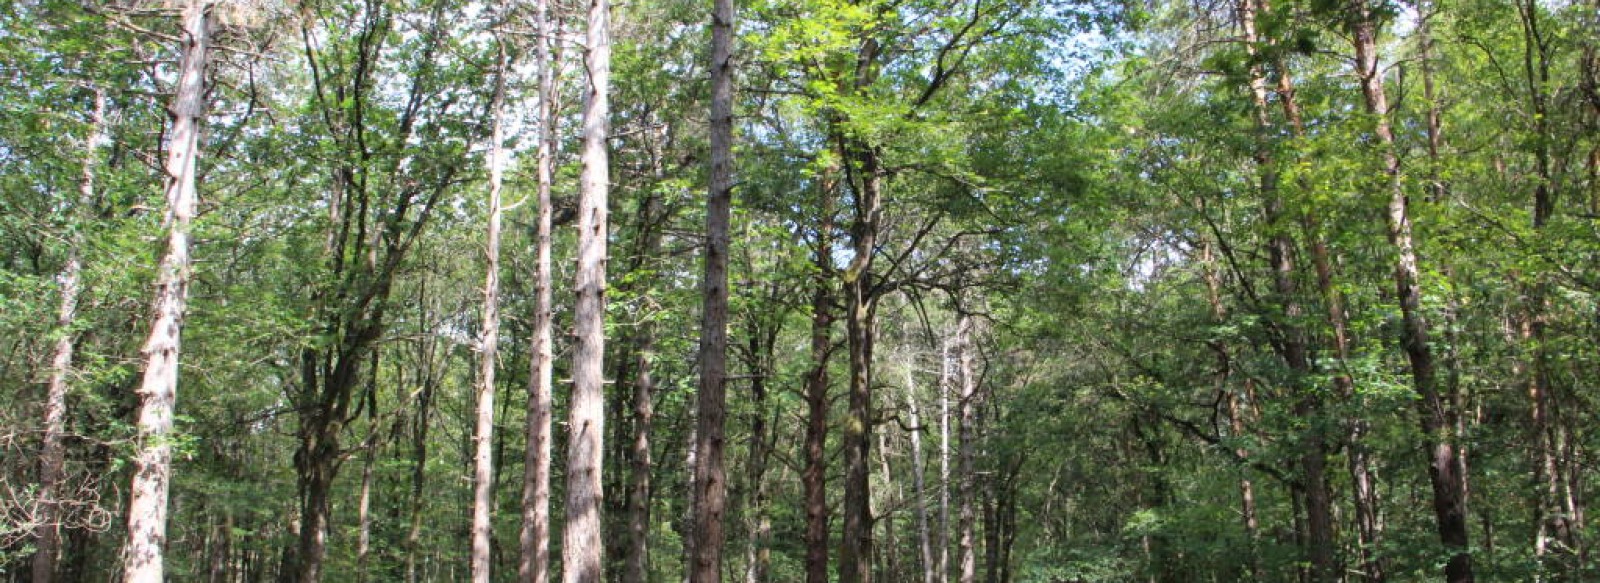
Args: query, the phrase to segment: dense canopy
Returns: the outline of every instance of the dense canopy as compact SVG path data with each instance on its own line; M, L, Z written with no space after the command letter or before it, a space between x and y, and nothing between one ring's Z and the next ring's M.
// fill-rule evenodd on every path
M1587 526L1588 496L1600 482L1600 1L1586 0L547 0L17 0L0 9L0 579L15 581L334 581L799 582L1587 581L1600 579L1600 532Z

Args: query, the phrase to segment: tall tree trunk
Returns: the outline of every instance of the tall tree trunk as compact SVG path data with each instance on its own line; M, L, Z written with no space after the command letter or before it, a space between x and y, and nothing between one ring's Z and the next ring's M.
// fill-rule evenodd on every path
M651 510L653 459L651 445L654 428L654 397L656 384L653 369L656 352L656 328L650 316L641 314L633 342L632 424L633 432L626 458L629 462L626 487L626 531L622 578L623 583L645 583L649 576L649 530ZM638 213L640 229L629 272L643 271L645 262L659 254L661 237L660 226L664 221L659 198L652 189L646 191ZM653 176L659 181L665 178L658 152L652 151Z
M545 583L549 577L549 513L553 392L551 236L553 215L551 203L557 120L555 76L556 60L552 55L555 31L550 13L550 0L537 0L535 20L538 31L536 57L539 70L539 95L536 115L539 128L537 163L537 205L535 284L535 302L525 427L526 443L524 474L521 502L522 522L519 540L518 580L530 583Z
M57 277L60 293L56 324L57 332L44 411L44 430L41 439L35 555L32 562L32 579L34 583L50 583L54 579L60 546L60 534L63 527L58 489L65 478L65 449L64 440L67 408L66 397L69 392L76 334L71 331L76 318L78 298L81 290L82 248L83 242L77 225L70 228L66 261ZM70 220L76 221L87 216L95 196L95 172L98 162L98 148L105 135L106 98L104 89L96 87L78 186L78 197L69 214Z
M958 323L955 342L957 369L956 377L960 385L958 404L958 432L957 485L959 565L959 583L975 583L977 575L976 506L976 471L975 464L977 453L977 381L974 360L974 317L963 314Z
M409 506L411 514L405 544L406 568L406 583L415 583L420 580L417 568L417 562L423 550L421 546L421 534L424 509L424 496L428 450L428 432L430 420L435 377L432 372L424 370L422 380L423 386L417 397L417 408L415 424L412 430L413 465ZM425 341L424 345L430 359L432 350Z
M720 581L721 556L724 539L723 524L726 505L726 473L723 458L726 405L725 387L728 307L729 296L727 268L733 175L733 70L731 61L735 12L733 0L714 0L712 16L710 139L710 179L707 208L704 274L701 287L704 302L698 360L700 375L698 390L696 449L698 453L694 477L695 500L694 559L691 568L690 583L716 583Z
M633 412L634 434L629 453L630 466L627 488L627 542L622 579L625 583L643 583L648 581L650 508L652 487L651 475L653 467L651 444L654 417L653 396L656 388L652 370L652 362L655 357L655 339L651 324L646 323L640 333L636 350L633 390Z
M1534 474L1543 489L1535 516L1537 527L1535 554L1542 561L1547 554L1566 554L1576 549L1575 535L1570 520L1571 513L1565 502L1565 486L1559 451L1561 430L1546 350L1548 321L1548 286L1539 275L1533 275L1534 281L1525 284L1523 312L1527 330L1525 344L1530 348L1528 390L1531 407L1531 427L1537 458L1534 463ZM1541 29L1538 3L1528 0L1518 0L1517 7L1523 30L1523 73L1528 95L1529 123L1534 133L1535 185L1532 201L1532 226L1535 232L1542 231L1553 216L1556 196L1551 163L1547 86L1550 80L1545 38Z
M950 560L950 504L951 464L951 417L950 394L955 381L952 354L954 342L948 338L942 342L940 358L940 496L936 547L937 555L935 570L938 582L942 583L948 580Z
M421 579L417 563L422 553L421 536L425 506L425 492L428 451L428 435L431 419L433 395L439 375L433 371L434 339L424 338L418 345L419 360L422 364L419 379L422 385L416 396L416 409L414 422L411 430L413 462L409 500L409 524L404 544L406 583L415 583ZM419 306L426 295L426 283L419 287ZM421 319L427 320L425 313Z
M782 316L772 321L758 316L751 318L747 343L751 387L750 442L746 472L748 524L745 583L765 583L770 579L772 524L768 506L770 491L766 475L776 437L769 422L768 384L774 375L776 358L775 353L777 339L783 328ZM770 283L766 300L775 301L781 294L778 283Z
M842 583L871 583L870 559L873 549L869 475L871 435L873 431L872 390L872 361L876 304L872 268L878 237L882 179L876 156L868 146L860 146L853 157L860 161L860 177L855 224L852 229L854 259L844 275L847 341L850 374L847 413L843 429L846 468L844 490L843 528L839 556L839 578Z
M1280 173L1272 152L1271 138L1275 133L1269 110L1265 70L1259 64L1251 66L1249 84L1255 113L1256 150L1253 156L1257 165L1264 217L1268 231L1268 249L1274 292L1282 310L1282 318L1275 324L1277 349L1290 371L1292 384L1299 394L1294 405L1295 416L1310 420L1300 443L1300 461L1307 506L1307 551L1313 580L1319 582L1331 581L1338 576L1332 520L1332 500L1326 475L1327 445L1316 418L1321 416L1323 407L1317 390L1309 386L1311 371L1306 334L1297 322L1303 312L1294 278L1295 262L1295 245L1290 232L1280 186ZM1245 33L1246 51L1253 56L1257 53L1256 47L1262 40L1256 31L1256 20L1260 5L1250 0L1241 1L1239 21Z
M567 583L598 583L603 580L601 526L604 417L603 360L604 356L605 264L607 256L609 168L607 140L608 135L610 59L609 0L589 0L587 20L585 66L588 75L583 118L583 143L578 210L578 258L575 276L574 341L572 371L573 382L569 422L566 521L563 534L563 581Z
M1375 133L1382 148L1382 162L1390 197L1387 210L1388 237L1397 254L1394 278L1402 316L1402 344L1409 360L1414 388L1419 398L1417 402L1419 421L1427 448L1434 510L1441 542L1453 553L1445 568L1445 578L1451 583L1466 583L1474 579L1469 551L1465 501L1468 480L1451 438L1456 413L1441 397L1436 386L1433 353L1428 343L1429 325L1422 310L1418 261L1414 246L1407 198L1402 185L1400 163L1389 118L1389 110L1376 51L1377 27L1366 0L1352 0L1351 10L1356 72L1363 93L1366 109L1376 120Z
M821 210L813 263L821 273L814 280L815 288L811 299L810 362L811 368L805 380L805 397L807 412L804 442L805 466L802 477L805 502L806 525L805 534L806 552L805 567L807 583L828 583L828 526L829 510L827 502L826 479L827 460L826 447L830 405L829 394L830 377L828 369L832 350L833 307L834 297L832 292L834 208L838 185L834 170L824 170L820 186Z
M205 72L210 42L207 18L208 0L189 0L183 7L179 67L175 95L168 109L170 122L165 191L167 209L164 224L169 229L167 247L158 269L151 332L142 349L146 364L139 390L138 437L128 508L128 537L123 553L123 579L128 583L158 583L164 580L163 547L166 541L166 527L172 448L169 436L172 429L179 365L181 329L186 307L191 268L189 227L197 209L196 165L199 154L199 137L205 106Z
M499 336L499 278L503 172L503 113L505 97L505 79L509 66L504 39L497 39L498 62L493 100L491 105L492 129L488 152L489 194L485 250L485 279L482 329L479 347L480 352L474 435L474 484L471 533L471 576L474 583L489 583L491 576L491 542L493 531L492 518L494 506L493 482L494 395Z
M376 439L376 429L369 437L363 453L361 480L358 501L358 538L356 556L356 579L358 583L366 581L368 577L367 565L370 557L372 524L371 507L372 491L377 444Z
M918 544L923 572L923 583L935 583L935 562L931 542L925 483L925 465L921 435L924 429L921 418L916 394L915 369L915 356L908 359L906 374L906 404L912 430L910 432L913 486L917 524Z

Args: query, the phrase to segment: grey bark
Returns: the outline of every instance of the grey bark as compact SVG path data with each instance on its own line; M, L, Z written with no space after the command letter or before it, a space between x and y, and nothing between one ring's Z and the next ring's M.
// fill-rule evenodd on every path
M555 73L557 59L551 54L556 30L550 11L550 0L537 0L535 20L538 32L536 55L539 72L539 95L536 115L539 128L536 170L538 211L536 221L535 302L525 427L526 441L524 476L521 499L522 521L519 539L518 579L530 583L543 583L549 579L549 515L553 388L551 239L553 214L551 203L557 120Z
M176 91L169 108L170 128L165 172L167 247L158 268L151 331L142 349L145 361L143 377L139 389L138 436L129 501L128 538L124 547L123 578L126 583L158 583L164 580L163 546L166 542L166 526L172 450L169 436L172 429L179 368L181 329L186 310L191 267L190 224L197 210L196 166L199 155L199 137L205 105L205 73L210 41L207 19L208 0L190 0L183 6L179 66Z
M604 415L604 324L608 225L609 157L607 148L611 46L610 41L608 0L589 0L587 17L585 66L588 82L585 93L578 216L577 268L575 274L574 340L567 468L567 500L562 553L564 583L600 583L603 579L603 546L601 534Z

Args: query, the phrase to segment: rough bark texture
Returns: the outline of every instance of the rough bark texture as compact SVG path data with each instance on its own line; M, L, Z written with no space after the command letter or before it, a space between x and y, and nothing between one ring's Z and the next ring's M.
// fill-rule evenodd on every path
M536 56L540 72L537 118L540 127L536 170L538 211L536 221L535 302L525 427L526 441L524 476L521 501L522 521L519 542L518 579L524 582L543 583L549 579L549 514L553 389L551 240L553 215L551 204L551 189L553 181L553 157L556 149L555 64L551 49L554 33L548 0L538 0L536 4L536 25L538 29Z
M506 49L502 40L498 48L498 68L491 107L492 125L487 164L489 172L488 217L486 226L484 303L475 404L476 408L474 434L474 489L472 510L470 570L473 583L489 583L491 575L492 516L494 506L493 453L495 378L499 338L500 247L502 214L503 156L503 112L505 97L505 76L508 67Z
M64 517L61 515L58 489L65 478L65 424L76 334L72 333L80 291L82 262L81 249L83 242L77 224L69 228L67 258L57 278L60 293L56 324L56 339L51 364L51 370L44 409L44 425L40 448L39 509L37 517L35 552L32 562L32 582L51 583L55 575ZM78 198L69 215L74 221L85 217L95 198L95 173L98 162L98 144L104 139L105 129L106 99L104 90L95 87L94 100L78 186Z
M720 573L727 486L723 455L726 408L725 384L727 343L729 226L733 183L733 71L731 61L735 12L732 0L714 0L712 18L710 137L710 175L702 288L703 306L698 360L700 375L697 397L697 463L694 476L695 499L694 557L689 578L694 583L715 583L720 581Z
M1434 511L1441 542L1454 553L1443 571L1449 583L1466 583L1474 580L1470 554L1465 504L1467 477L1449 434L1454 426L1454 412L1441 397L1436 387L1434 358L1428 342L1429 326L1422 308L1418 261L1414 245L1407 197L1403 189L1399 156L1395 151L1395 139L1389 120L1389 108L1377 56L1376 25L1366 0L1352 0L1351 7L1355 65L1367 112L1375 118L1375 134L1382 149L1382 164L1390 196L1387 211L1389 241L1396 253L1394 279L1402 315L1402 343L1411 368L1413 387L1419 398L1416 404L1427 453Z
M569 421L566 521L563 534L562 561L564 583L598 583L603 580L601 526L604 417L603 363L609 179L607 136L608 132L610 60L609 0L589 0L587 20L585 66L588 76L583 117L583 139L577 224L578 232L577 266L575 274L574 342L572 369L573 382Z
M205 72L210 40L207 22L208 0L189 0L183 8L179 66L175 95L169 108L170 126L165 173L167 247L158 269L151 330L142 350L145 361L143 379L137 392L139 399L137 451L134 460L134 473L129 492L128 537L124 550L123 580L128 583L157 583L164 580L163 547L166 541L166 523L172 452L169 437L172 429L178 375L181 330L186 308L191 267L189 227L197 209L196 164L199 154L199 137L205 105Z

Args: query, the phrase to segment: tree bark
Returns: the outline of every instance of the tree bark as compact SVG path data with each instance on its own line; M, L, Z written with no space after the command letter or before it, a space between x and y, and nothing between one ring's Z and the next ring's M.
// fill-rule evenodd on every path
M805 567L807 583L828 583L828 523L829 513L826 488L826 445L830 404L828 393L830 381L828 368L832 350L833 304L832 292L834 207L838 184L833 169L823 171L820 190L821 210L813 261L820 274L814 280L815 287L811 301L810 359L811 367L805 381L805 399L807 407L806 427L804 439L805 465L802 477L805 501L806 525L805 535L806 551Z
M706 237L702 286L703 304L698 362L700 371L698 391L695 484L694 560L691 569L690 583L718 583L721 579L720 569L724 538L723 525L726 506L726 471L723 458L726 405L725 387L728 307L729 295L727 269L733 173L733 72L731 60L735 14L733 0L714 0L712 18L710 142L710 180L707 204Z
M375 428L374 434L369 436L364 449L360 487L358 501L358 537L356 555L356 579L358 583L366 581L368 577L367 566L371 548L372 519L371 510L372 489L374 478L374 469L377 446Z
M519 540L518 580L530 583L543 583L549 579L549 513L553 396L552 308L553 301L551 248L553 211L551 204L557 120L555 74L556 60L552 55L555 32L550 13L550 0L537 0L535 20L538 31L536 57L539 70L539 95L536 115L539 128L536 170L538 211L536 222L535 302L525 427L526 441L524 476L521 500L522 522Z
M910 433L913 486L918 533L918 543L923 571L923 583L935 583L935 563L931 541L925 483L925 465L921 435L924 428L922 423L916 395L915 359L913 356L907 364L906 375L906 404L912 429Z
M948 581L950 558L949 548L950 528L951 442L951 416L950 395L954 382L954 370L952 366L952 356L954 341L947 339L942 343L940 358L940 495L937 538L937 557L935 569L938 583Z
M1382 149L1381 159L1390 197L1387 207L1388 238L1396 253L1396 263L1393 275L1402 315L1402 344L1408 357L1414 389L1419 398L1417 402L1419 421L1426 445L1435 517L1441 542L1453 553L1444 570L1445 579L1451 583L1466 583L1474 580L1470 554L1465 505L1467 478L1449 433L1453 430L1456 412L1441 397L1435 384L1435 363L1428 341L1429 325L1422 310L1418 260L1414 245L1407 197L1403 189L1400 163L1389 118L1389 110L1376 51L1377 28L1367 0L1352 0L1351 9L1356 72L1363 94L1366 111L1375 118L1375 134Z
M562 565L564 583L601 583L603 575L601 528L604 416L604 320L608 225L609 158L606 140L608 136L610 61L609 0L589 0L587 20L585 66L588 76L583 117L583 141L577 223L578 233L578 256L575 277L574 340L572 372L573 383L569 421L566 522L563 533Z
M976 501L975 465L977 453L977 382L974 363L974 318L969 315L962 315L958 323L954 348L957 361L957 378L960 384L958 428L959 448L957 462L958 511L959 583L975 583L977 575Z
M1283 316L1273 327L1276 331L1276 348L1290 370L1292 386L1300 393L1293 407L1296 417L1311 420L1300 444L1300 462L1306 499L1307 527L1306 549L1313 581L1333 581L1341 570L1337 562L1332 515L1332 498L1328 486L1326 465L1328 452L1327 442L1316 419L1322 416L1323 404L1316 389L1309 385L1311 373L1307 334L1298 322L1303 312L1295 279L1295 248L1280 186L1281 174L1270 144L1276 131L1269 112L1266 73L1260 64L1252 64L1249 70L1249 86L1254 108L1256 136L1256 150L1253 156L1259 173L1259 187L1263 201L1263 213L1268 231L1269 261L1273 276L1273 288ZM1239 4L1239 21L1244 33L1246 53L1255 61L1258 43L1264 42L1256 28L1257 13L1265 4L1245 0Z
M507 63L505 41L499 38L496 42L498 63L495 74L494 100L490 105L491 129L489 140L489 222L484 237L483 329L478 344L478 381L476 421L473 427L472 488L472 583L489 583L490 567L490 542L494 532L494 392L495 365L500 351L500 221L501 215L500 192L505 180L505 161L501 143L504 138Z
M169 107L170 128L165 173L167 248L158 269L151 332L142 350L146 364L139 390L138 437L128 508L128 537L123 553L123 579L128 583L158 583L164 580L163 546L166 542L166 525L172 449L170 440L178 379L181 330L186 309L191 267L190 224L197 210L196 166L199 155L199 136L205 108L205 72L210 40L207 19L208 0L189 0L183 7L179 67L175 94Z
M105 137L106 98L104 89L96 87L78 186L78 196L68 218L76 224L69 225L67 259L57 277L60 293L57 315L55 343L44 411L44 425L40 449L39 508L37 518L35 553L32 562L32 583L50 583L54 579L60 546L60 534L63 527L58 490L65 478L65 447L64 442L67 408L66 397L69 392L76 336L73 330L81 287L82 251L83 239L78 221L87 216L95 198L95 173L98 163L99 144Z

